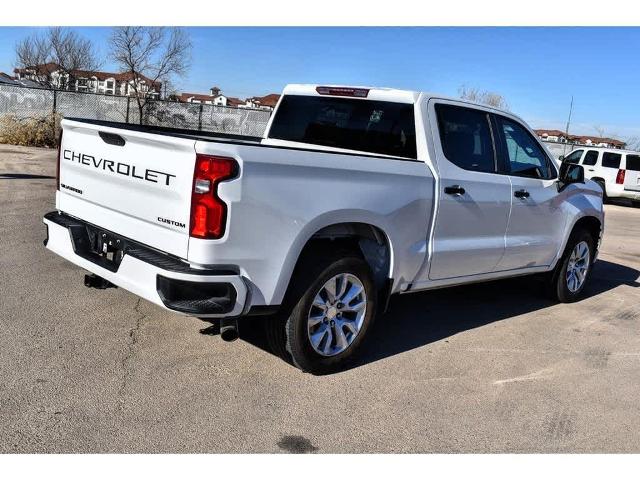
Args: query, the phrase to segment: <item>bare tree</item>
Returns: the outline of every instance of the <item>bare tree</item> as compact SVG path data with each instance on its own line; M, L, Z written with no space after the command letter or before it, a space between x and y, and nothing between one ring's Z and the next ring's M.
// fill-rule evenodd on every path
M80 36L74 31L59 27L53 27L42 33L30 35L15 45L16 66L33 72L35 81L51 89L55 86L52 80L51 72L56 71L65 76L67 86L77 70L96 70L101 63L91 41Z
M640 136L637 136L633 135L635 136L630 136L625 138L624 140L626 144L626 148L629 150L640 151Z
M459 95L461 99L467 100L472 102L485 104L492 107L507 110L509 109L509 104L503 96L497 93L489 91L483 91L463 84L458 90Z
M598 125L593 126L593 128L596 132L598 137L601 138L615 139L619 139L622 137L615 131L608 131L604 128ZM631 137L631 139L625 139L624 142L628 145L634 141L638 141L638 137Z
M594 125L593 128L593 129L600 138L603 138L607 136L603 127L598 125Z
M110 40L111 57L120 68L123 73L128 73L139 113L139 121L142 125L146 106L149 100L148 87L169 82L177 76L184 76L190 65L190 61L192 44L186 32L180 28L144 27L127 26L114 28Z

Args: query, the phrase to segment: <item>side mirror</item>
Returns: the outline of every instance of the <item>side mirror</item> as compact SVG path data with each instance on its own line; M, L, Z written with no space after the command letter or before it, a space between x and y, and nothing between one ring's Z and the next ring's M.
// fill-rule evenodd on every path
M581 165L563 162L560 167L559 173L558 186L559 191L560 191L570 184L577 183L584 183L584 169Z
M558 158L559 161L562 162L563 162L565 157L564 155L560 155Z

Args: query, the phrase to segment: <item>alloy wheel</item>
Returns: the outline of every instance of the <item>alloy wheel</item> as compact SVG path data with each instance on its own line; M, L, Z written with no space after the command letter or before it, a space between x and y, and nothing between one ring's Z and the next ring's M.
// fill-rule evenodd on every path
M307 322L308 335L312 348L322 356L334 356L340 354L350 346L360 331L365 317L367 300L366 292L363 284L354 274L342 273L331 277L318 291L309 310Z

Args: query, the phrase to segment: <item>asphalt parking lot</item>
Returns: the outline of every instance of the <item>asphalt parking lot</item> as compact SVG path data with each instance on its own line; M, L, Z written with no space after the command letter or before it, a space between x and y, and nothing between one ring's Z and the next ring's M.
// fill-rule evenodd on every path
M619 205L606 205L606 236L585 301L571 305L552 304L540 295L539 284L523 279L396 297L388 314L379 319L359 366L342 373L319 377L304 374L267 352L258 319L241 324L243 340L225 344L210 323L169 313L121 289L89 290L83 286L83 271L44 249L42 215L54 208L55 151L0 145L0 452L444 452L639 452L640 444L640 209Z

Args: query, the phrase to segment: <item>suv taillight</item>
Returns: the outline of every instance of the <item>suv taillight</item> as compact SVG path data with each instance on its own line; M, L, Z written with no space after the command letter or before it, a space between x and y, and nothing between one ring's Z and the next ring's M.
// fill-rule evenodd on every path
M219 197L217 193L218 184L223 181L232 178L237 174L238 164L233 158L221 157L197 154L194 174L191 204L190 233L192 237L211 239L217 239L222 237L224 233L227 213L227 206Z
M616 178L616 184L624 184L625 178L625 174L626 170L622 169L619 169Z
M56 169L56 186L57 190L60 190L60 174L61 152L61 147L63 131L61 130L58 140L58 151Z

